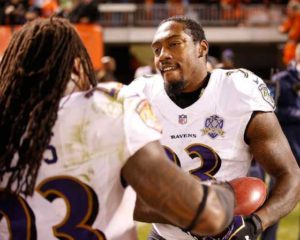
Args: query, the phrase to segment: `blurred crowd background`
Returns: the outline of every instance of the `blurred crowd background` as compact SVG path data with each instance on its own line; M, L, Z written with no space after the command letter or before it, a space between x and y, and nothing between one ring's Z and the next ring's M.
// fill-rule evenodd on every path
M83 22L85 23L90 22L96 23L101 21L101 4L105 4L109 3L116 4L134 4L145 5L140 7L145 7L146 14L149 18L157 16L157 11L152 10L158 10L158 6L154 6L157 4L162 4L160 11L166 11L166 15L183 14L197 14L196 9L190 9L187 11L187 6L191 4L196 4L207 5L201 7L207 7L213 5L216 9L213 11L222 10L222 19L235 20L237 24L245 18L245 12L243 11L243 7L248 6L263 5L266 9L270 9L273 6L287 5L288 0L204 0L200 1L192 0L145 0L135 1L131 0L115 1L89 0L0 0L0 25L19 25L31 20L39 16L48 17L55 13L56 13L69 19L74 23ZM258 21L263 21L263 16L259 16ZM168 9L169 5L173 5L173 9ZM269 13L265 13L265 19ZM130 7L126 7L130 12Z
M253 71L265 79L270 79L270 74L284 68L294 58L295 46L300 40L300 0L204 0L200 1L192 0L123 0L115 1L93 0L0 0L0 58L13 31L26 22L41 17L48 17L54 14L69 19L78 29L92 57L99 81L111 78L128 84L133 78L145 73L152 73L156 71L152 66L152 55L150 44L156 26L164 18L174 15L187 15L199 21L205 29L210 46L210 61L211 67L221 67L225 68L238 67L244 67Z

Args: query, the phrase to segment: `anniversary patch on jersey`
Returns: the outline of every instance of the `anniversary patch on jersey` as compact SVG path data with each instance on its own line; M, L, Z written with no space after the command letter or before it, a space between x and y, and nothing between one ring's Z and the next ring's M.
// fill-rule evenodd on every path
M258 88L261 93L263 98L267 103L271 105L272 108L275 108L275 102L273 98L270 94L270 92L268 88L265 83L263 83L259 85Z
M147 100L143 100L137 105L136 110L140 117L147 126L152 128L160 132L162 132L162 128L153 112L152 108L148 101Z
M215 138L218 136L222 136L223 137L225 133L222 129L224 125L224 121L223 118L222 118L217 115L213 115L207 118L206 118L205 122L205 126L202 130L201 128L202 134L203 135L207 135L214 139Z
M179 115L178 118L178 123L182 125L186 124L187 122L187 115L183 114L181 115Z

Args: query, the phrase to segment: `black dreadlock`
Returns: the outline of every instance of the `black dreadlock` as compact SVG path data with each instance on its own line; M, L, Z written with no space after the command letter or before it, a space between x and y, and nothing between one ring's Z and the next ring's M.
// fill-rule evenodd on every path
M95 79L92 64L87 52L75 30L67 20L57 18L38 20L28 23L15 33L12 38L0 64L0 131L1 135L0 142L0 181L3 181L4 174L8 174L8 179L6 183L6 189L18 193L22 193L30 196L33 192L37 175L43 156L45 150L50 141L51 135L51 130L57 118L57 114L59 102L63 95L70 78L74 63L75 58L79 58L83 68L90 82L94 85Z

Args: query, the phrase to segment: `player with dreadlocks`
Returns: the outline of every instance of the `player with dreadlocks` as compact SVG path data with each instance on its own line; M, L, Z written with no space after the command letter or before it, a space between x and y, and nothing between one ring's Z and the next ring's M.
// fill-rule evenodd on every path
M1 134L0 157L0 239L41 239L46 240L55 238L64 239L120 239L124 240L135 239L128 230L133 222L132 213L127 216L121 208L125 182L131 185L146 203L156 208L167 219L177 225L200 234L215 234L230 223L233 213L233 196L232 191L221 186L204 186L195 179L187 175L168 160L159 141L161 135L159 126L149 104L143 95L129 91L119 83L110 83L95 85L93 70L89 56L75 30L67 20L53 18L51 19L37 20L27 24L13 36L0 65L0 130ZM74 66L78 66L79 61L90 83L76 83L82 91L63 97ZM89 89L90 84L95 87Z
M10 172L7 184L8 189L12 188L12 183L17 182L15 190L26 195L32 194L36 178L41 161L43 153L49 143L51 136L51 130L57 117L58 106L70 77L74 63L76 57L80 58L85 71L92 83L95 82L92 66L86 50L82 45L81 41L74 29L69 27L69 23L64 20L51 20L45 21L38 21L34 24L29 24L23 27L19 32L14 35L10 44L4 55L0 67L0 91L1 95L0 110L1 114L0 125L1 138L0 153L0 174L1 180L6 172ZM11 160L15 154L19 154L15 164L13 166ZM87 84L83 84L83 88L87 89Z

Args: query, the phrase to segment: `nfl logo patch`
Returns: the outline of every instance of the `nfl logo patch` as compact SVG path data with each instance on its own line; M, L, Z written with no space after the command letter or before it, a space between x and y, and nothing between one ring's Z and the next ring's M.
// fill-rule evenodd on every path
M179 124L183 125L187 123L187 115L182 114L181 116L180 114L178 120Z

